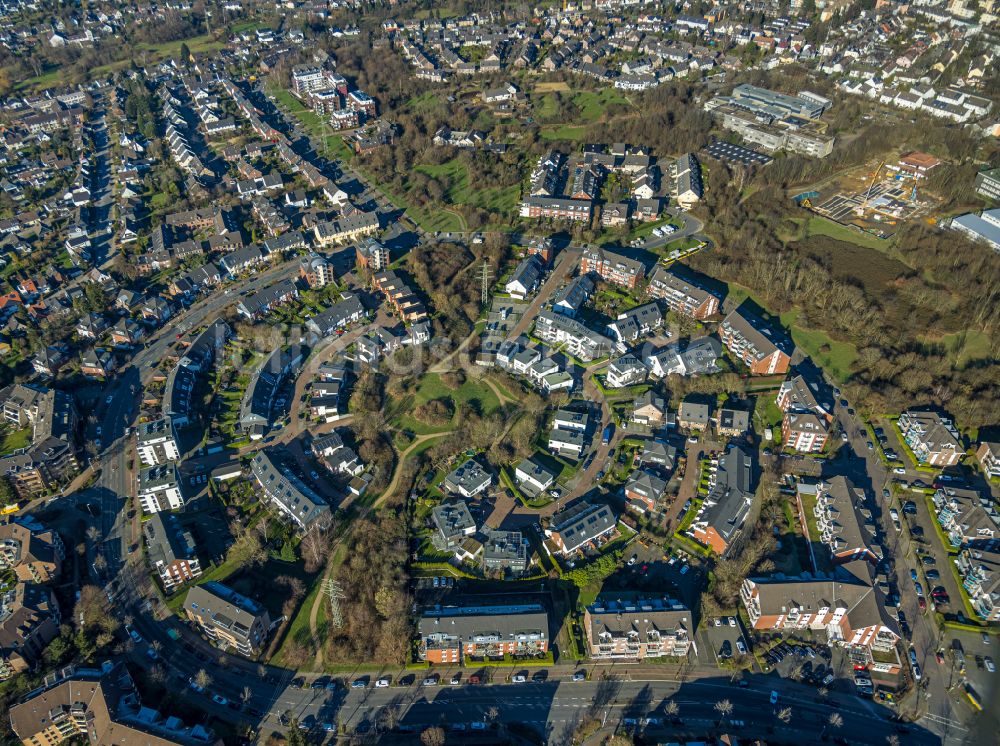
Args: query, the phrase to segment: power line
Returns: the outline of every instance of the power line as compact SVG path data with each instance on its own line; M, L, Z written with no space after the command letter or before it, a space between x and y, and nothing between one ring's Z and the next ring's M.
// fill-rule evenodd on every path
M340 605L340 600L345 598L343 591L338 583L330 577L323 581L322 592L328 596L330 600L331 610L331 625L335 630L343 626L343 620Z
M489 284L491 276L490 268L488 262L484 260L481 271L481 281L482 285L481 290L481 299L483 308L487 305L489 298Z

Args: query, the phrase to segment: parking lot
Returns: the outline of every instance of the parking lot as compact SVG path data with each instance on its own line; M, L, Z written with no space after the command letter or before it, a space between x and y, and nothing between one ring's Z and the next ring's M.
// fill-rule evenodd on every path
M706 619L701 637L703 643L701 648L708 648L699 651L703 662L721 664L750 654L750 644L738 617L730 615Z

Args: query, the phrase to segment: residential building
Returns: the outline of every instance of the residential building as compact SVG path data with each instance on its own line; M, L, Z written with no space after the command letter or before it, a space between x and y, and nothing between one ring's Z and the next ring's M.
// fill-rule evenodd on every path
M686 343L672 343L647 355L644 361L653 377L664 378L670 375L692 376L712 374L720 370L717 361L722 353L721 343L714 337L705 336L693 339Z
M552 345L562 345L567 352L581 361L588 362L608 354L613 346L610 339L590 329L575 319L563 314L542 310L535 319L535 335L542 341Z
M151 420L138 424L136 431L136 447L141 463L147 466L154 466L179 460L181 456L171 418L164 417L155 420Z
M299 267L299 277L311 288L321 288L338 282L334 266L328 258L317 253L313 252L301 260Z
M48 587L27 582L21 582L0 594L0 680L5 680L16 674L29 670L41 657L48 644L60 634L60 611L54 594Z
M520 604L516 605L438 607L423 611L418 621L418 654L420 658L434 664L460 665L468 661L481 660L499 660L507 656L533 657L548 652L550 639L548 618L544 607L538 604Z
M697 513L695 519L687 533L700 543L710 548L717 554L725 556L739 536L750 509L754 496L753 462L751 456L740 447L731 446L719 459L714 482Z
M263 651L271 626L271 621L267 610L260 604L238 593L219 582L209 582L190 588L184 603L184 609L188 619L198 624L202 631L222 649L231 649L245 656L255 657Z
M298 289L292 280L282 280L243 298L237 305L237 311L248 320L256 321L264 317L275 308L294 299L298 298Z
M462 544L467 538L475 535L477 527L466 502L459 500L444 502L434 507L431 512L431 520L437 530L433 538L433 542L436 548L443 551L450 550Z
M352 293L345 293L342 300L307 320L306 325L313 332L321 336L329 336L338 330L342 331L352 324L367 318L367 312L359 297Z
M580 275L556 292L552 299L552 311L569 317L573 319L594 291L594 282L585 275Z
M955 561L961 580L962 585L969 597L970 602L980 619L991 623L1000 621L1000 553L983 549L974 549L966 548L961 550Z
M649 389L638 396L633 402L632 422L650 427L660 427L667 424L667 407L665 399L653 390Z
M703 188L700 164L694 154L688 153L678 158L672 166L672 172L674 176L674 196L677 203L682 209L690 209L703 197Z
M616 531L617 519L609 506L602 504L594 504L581 500L575 502L552 515L549 527L546 531L557 551L567 557L588 546L596 547L603 543L610 535Z
M920 463L941 467L957 465L965 455L958 433L951 420L935 412L909 410L900 415L898 425L904 440Z
M693 646L694 625L692 611L678 602L665 598L640 598L633 600L612 600L601 597L585 609L584 627L587 638L589 658L596 660L632 660L639 661L649 658L673 657L686 658Z
M48 583L57 578L61 571L62 562L65 558L65 548L62 540L57 532L25 518L17 518L5 524L0 524L0 570L13 570L15 576L19 582Z
M647 370L644 364L635 355L625 355L612 361L607 370L605 377L606 387L611 388L622 388L640 384L646 380Z
M657 265L650 277L648 289L650 296L664 301L670 310L702 321L719 312L720 302L718 297L709 291L697 286L679 274L675 268L668 268Z
M584 249L580 259L580 271L581 275L593 273L608 282L630 289L635 289L645 275L645 267L642 262L611 251L594 246L589 246Z
M647 468L640 470L636 470L631 473L624 487L624 494L629 502L628 506L640 513L650 512L655 510L666 493L667 481L657 473Z
M592 200L571 199L541 196L527 196L521 203L520 213L521 217L576 221L589 223L592 217L593 205Z
M828 422L824 419L811 412L801 412L791 411L784 414L782 420L782 441L785 447L802 453L819 453L824 449L829 439L829 429Z
M681 402L678 412L677 419L678 426L695 430L703 430L708 427L711 421L711 407L707 402L686 399Z
M478 461L470 458L446 476L443 483L443 488L448 492L457 493L467 498L474 497L487 489L492 483L492 475Z
M1000 516L991 498L982 496L977 490L950 487L937 490L932 498L937 514L937 519L950 543L955 549L967 547L992 551L1000 547Z
M297 475L294 470L290 469L273 449L264 449L257 452L251 462L251 472L263 491L263 496L283 515L291 519L303 532L315 527L324 528L330 524L332 515L329 504Z
M736 409L729 407L723 407L719 412L717 419L717 430L720 435L731 437L741 437L750 430L750 412L742 409Z
M980 443L976 452L976 456L984 473L990 478L1000 478L1000 442L985 442Z
M666 473L672 472L677 463L678 451L676 447L660 440L644 440L642 450L638 455L638 463L643 466L651 465L656 466L662 471Z
M580 431L557 428L552 428L549 433L548 446L549 450L560 456L579 460L582 455L585 446L586 440L584 433Z
M300 346L294 345L290 347L278 346L253 374L242 399L240 408L239 425L251 440L260 440L273 423L273 411L278 393L285 380L297 372L302 362L302 350Z
M370 239L356 247L356 261L357 265L371 273L376 273L385 271L389 269L390 261L390 256L389 249L379 242L373 239Z
M773 632L808 630L825 637L828 642L841 646L860 656L872 671L885 674L899 673L900 666L894 652L900 636L898 623L887 611L885 598L878 587L870 582L868 562L858 561L836 567L834 573L828 577L808 579L780 579L746 578L741 588L741 600L748 614L751 628L761 632Z
M140 470L138 482L138 496L140 504L145 513L149 515L162 511L176 510L184 506L184 499L179 478L177 472L176 461L164 464L148 467Z
M520 531L512 531L498 530L486 527L483 531L482 565L484 572L507 574L518 576L527 571L531 555L529 542Z
M790 363L793 346L788 338L754 315L736 309L726 317L719 329L720 338L730 352L748 366L752 375L769 375L786 373Z
M515 299L523 300L537 289L540 283L544 267L540 258L535 255L528 255L520 262L504 285L505 292Z
M192 534L181 526L177 516L159 512L153 514L151 518L143 523L143 534L146 540L148 560L160 579L166 592L171 593L175 587L199 577L202 572Z
M663 327L663 314L659 306L655 302L641 305L618 314L617 318L606 326L607 335L615 340L620 351L624 351L628 345L636 343L639 339Z
M514 474L520 488L531 496L535 496L543 492L553 485L557 476L556 472L534 457L524 459L516 466Z
M124 746L219 746L223 743L202 725L188 727L177 717L164 718L160 712L143 704L123 661L115 664L107 662L99 669L69 666L47 675L42 685L11 706L9 714L12 731L24 746L53 746L74 738L93 746L116 744Z
M817 528L820 533L819 540L828 546L833 562L837 564L861 559L873 562L881 560L883 553L878 541L878 526L866 501L865 491L855 486L850 480L843 476L835 476L818 484L816 490L816 504L813 511L817 521Z

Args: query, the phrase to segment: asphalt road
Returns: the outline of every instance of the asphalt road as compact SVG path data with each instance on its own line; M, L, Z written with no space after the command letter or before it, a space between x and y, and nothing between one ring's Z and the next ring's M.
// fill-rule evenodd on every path
M472 730L478 724L494 722L507 726L529 726L556 743L583 718L591 714L606 725L641 730L652 738L704 733L717 727L721 717L714 705L727 699L733 706L725 725L747 736L775 737L787 742L811 743L825 726L830 736L840 736L852 743L884 744L897 726L885 720L885 710L856 701L831 699L819 702L814 692L777 682L778 704L770 704L772 684L761 677L751 678L748 688L738 688L724 678L706 679L685 682L659 680L641 681L616 679L573 682L564 674L557 680L483 686L422 686L419 675L411 686L339 690L331 693L308 689L283 691L273 703L287 717L321 730L324 723L341 723L351 730L375 730L393 727L416 732L436 724L451 730ZM936 736L911 725L905 743L938 743ZM836 729L828 724L831 713L839 712L844 724ZM776 716L783 707L791 707L791 718L786 725ZM676 716L667 713L668 702L674 702L678 709Z

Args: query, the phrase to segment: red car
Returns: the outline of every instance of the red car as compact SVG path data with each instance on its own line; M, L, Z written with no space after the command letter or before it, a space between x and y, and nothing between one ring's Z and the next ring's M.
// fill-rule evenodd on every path
M648 564L645 564L641 566L640 571L640 575L645 575L648 571L649 567Z
M936 659L938 664L943 665L945 664L945 659L941 651L937 651L936 654Z
M927 603L925 597L921 596L918 599L918 606L921 611L925 611L927 607Z

